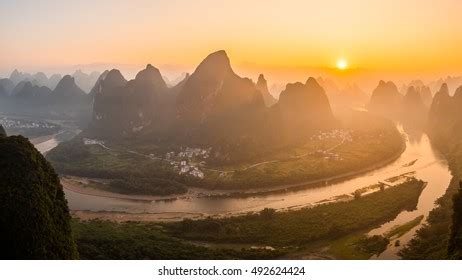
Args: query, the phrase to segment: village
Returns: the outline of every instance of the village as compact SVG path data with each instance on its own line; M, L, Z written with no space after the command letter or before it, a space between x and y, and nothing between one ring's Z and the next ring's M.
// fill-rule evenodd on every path
M311 137L311 140L318 140L337 139L341 139L340 143L330 148L325 150L319 149L315 152L313 154L323 157L325 160L342 161L343 159L339 154L334 152L334 150L342 145L347 142L352 142L353 140L351 135L351 131L347 130L339 129L326 132L321 132Z
M1 117L3 118L0 118L0 125L1 125L6 129L53 129L59 127L55 124L49 123L50 122L40 121L36 121L20 119L10 119L5 117Z
M209 158L211 150L211 148L207 149L186 147L187 148L181 148L181 151L177 153L173 151L166 153L164 158L161 158L152 153L148 155L143 154L133 151L124 151L127 152L132 153L155 160L160 160L169 162L172 167L181 175L187 175L202 179L205 177L204 172L199 168L205 166L205 159ZM117 151L106 146L104 141L95 139L84 138L83 141L84 145L97 145L107 150Z

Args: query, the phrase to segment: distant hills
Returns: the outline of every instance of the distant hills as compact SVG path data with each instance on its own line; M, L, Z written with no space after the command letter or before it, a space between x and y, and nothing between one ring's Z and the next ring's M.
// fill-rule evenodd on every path
M418 82L413 82L408 86L404 86L402 90L406 90L404 95L399 92L397 86L391 81L380 81L378 85L372 94L367 107L370 112L378 114L394 120L398 120L404 123L404 124L423 129L427 121L427 114L432 100L430 88Z
M461 91L459 87L451 98L452 88L462 84L462 77L449 77L428 83L418 80L414 80L398 88L393 81L380 81L370 96L355 84L340 87L329 78L310 78L304 83L291 83L286 85L277 99L270 93L265 76L261 73L256 81L237 75L232 68L231 63L225 51L217 51L207 56L191 74L184 73L174 81L167 81L157 68L149 64L131 80L126 80L119 70L115 69L101 73L95 72L88 74L78 69L74 74L61 77L58 73L49 77L41 72L30 74L14 70L8 78L0 79L0 109L5 113L25 113L33 115L77 118L85 120L89 125L85 132L89 136L106 139L121 139L135 137L145 141L166 142L180 144L226 147L233 149L244 147L266 148L276 145L287 145L309 136L312 132L337 126L332 110L340 107L353 108L361 107L365 104L370 112L421 127L426 126L436 130L437 124L444 123L437 128L454 125L457 113L456 105ZM433 99L432 93L436 86L440 86Z
M447 84L443 84L440 89L435 95L433 101L429 114L428 128L430 133L436 136L446 138L450 137L454 139L462 139L462 115L460 112L462 104L462 86L457 88L453 96L450 96Z
M399 92L397 86L391 81L380 81L378 85L372 93L369 104L367 106L369 111L383 115L392 118L397 118L401 112L401 108L402 96Z
M49 87L52 91L56 87L58 83L62 78L61 74L54 74L49 77L43 72L38 72L34 74L27 73L19 71L15 69L10 75L9 79L13 87L22 82L29 82L33 85ZM94 85L101 73L93 72L89 74L84 73L80 70L76 70L71 76L75 79L76 84L85 92L88 93Z
M84 118L90 115L91 109L92 98L79 88L75 82L75 78L68 75L61 78L57 83L53 90L46 86L39 85L36 80L30 81L26 79L16 84L12 81L19 76L24 77L29 77L16 71L11 74L14 79L2 79L0 83L0 108L3 113L20 114L33 115L47 117L55 117L59 116L73 118Z
M333 80L327 78L317 77L317 81L325 91L332 105L336 106L359 107L364 105L367 101L369 97L357 84L349 84L342 88L337 85Z

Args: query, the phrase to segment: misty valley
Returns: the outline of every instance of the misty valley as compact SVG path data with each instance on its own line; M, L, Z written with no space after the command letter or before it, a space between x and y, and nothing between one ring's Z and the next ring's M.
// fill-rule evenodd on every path
M171 82L151 63L129 80L117 69L87 74L79 70L71 75L14 72L7 78L0 79L0 187L1 229L9 243L6 258L19 259L371 259L458 259L462 257L462 191L459 185L462 168L462 116L459 111L462 105L462 78L452 77L432 82L414 80L407 83L380 80L370 93L355 84L339 85L329 78L308 77L304 82L287 83L279 93L271 90L263 73L255 80L236 74L226 51L217 51L207 56L191 74L182 74L177 81ZM17 237L17 228L24 228L24 233ZM347 67L344 61L338 69Z

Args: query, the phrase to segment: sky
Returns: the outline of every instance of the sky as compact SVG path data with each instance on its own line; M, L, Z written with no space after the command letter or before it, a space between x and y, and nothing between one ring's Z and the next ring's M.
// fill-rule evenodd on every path
M384 76L384 78L423 78L462 74L462 26L460 16L462 9L462 1L456 0L348 0L325 0L321 1L299 0L267 0L263 1L225 0L221 1L205 0L82 0L78 1L56 0L0 0L0 75L5 75L17 68L24 71L40 71L51 72L70 71L74 68L98 68L113 67L125 68L127 73L150 63L169 73L192 71L208 53L222 49L226 50L237 73L255 78L258 72L266 73L275 81L304 80L310 75L324 74L347 79ZM335 68L340 60L347 62L347 68L343 70Z

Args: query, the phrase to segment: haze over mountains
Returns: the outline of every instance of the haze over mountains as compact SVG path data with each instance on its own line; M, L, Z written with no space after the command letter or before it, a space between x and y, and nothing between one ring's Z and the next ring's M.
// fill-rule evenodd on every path
M43 72L38 72L34 74L27 73L19 71L15 69L10 75L9 79L15 86L21 82L31 82L32 85L43 86L47 87L53 90L62 78L62 74L54 74L49 77ZM94 71L89 74L85 73L80 70L76 70L71 76L74 77L76 84L84 91L88 93L94 85L100 75L99 72Z
M79 70L72 75L62 77L58 74L48 77L42 72L31 74L13 71L9 78L0 79L0 107L6 112L77 116L90 122L87 133L96 137L115 139L134 136L159 141L188 142L195 145L216 145L220 146L241 145L274 145L278 142L292 142L298 137L303 138L313 130L335 126L332 110L341 107L362 107L365 103L370 111L388 117L422 125L426 123L428 112L432 103L432 88L441 83L447 88L448 96L451 91L444 81L448 81L454 87L462 78L450 77L426 84L421 80L414 80L398 88L394 82L380 81L370 96L354 83L341 87L329 78L309 78L305 84L299 83L288 84L277 99L269 92L268 82L262 73L256 81L241 77L234 72L225 51L218 51L205 58L191 75L184 73L179 77L183 80L168 81L155 66L149 65L137 74L133 80L127 81L119 70L105 71L101 74L94 72L87 74ZM279 139L273 139L272 133L275 129L281 132Z
M92 91L94 98L93 118L89 127L84 133L92 137L107 139L117 139L129 137L136 137L153 141L213 147L226 154L231 150L240 150L254 153L273 145L287 144L305 137L316 130L335 126L335 122L326 94L315 79L311 78L305 83L289 84L282 93L279 102L270 96L263 74L256 83L249 79L240 77L233 70L227 55L223 50L211 54L202 61L193 73L177 85L169 89L158 69L150 65L138 73L135 79L127 81L118 70L114 69L103 76ZM275 131L283 132L279 136Z

